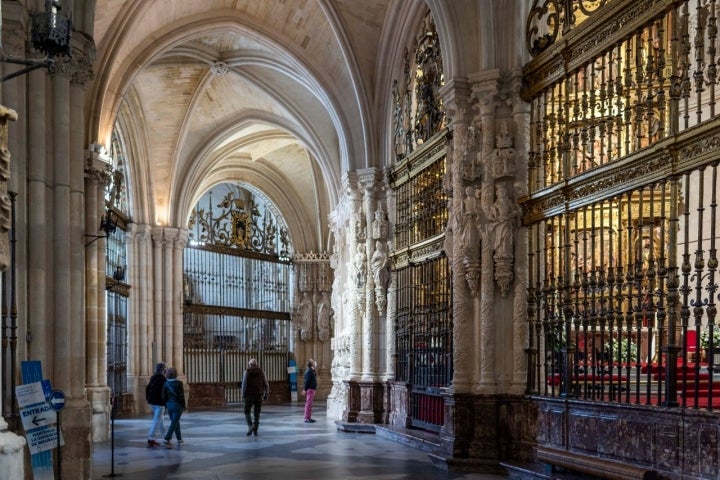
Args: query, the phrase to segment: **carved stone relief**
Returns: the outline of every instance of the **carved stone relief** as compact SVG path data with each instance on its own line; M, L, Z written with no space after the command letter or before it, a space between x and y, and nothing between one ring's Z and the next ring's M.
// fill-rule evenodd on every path
M17 113L13 110L0 105L0 271L6 271L9 265L9 243L8 234L11 228L11 204L8 194L8 181L10 177L10 160L11 156L8 146L8 131L9 127L8 122L17 120Z

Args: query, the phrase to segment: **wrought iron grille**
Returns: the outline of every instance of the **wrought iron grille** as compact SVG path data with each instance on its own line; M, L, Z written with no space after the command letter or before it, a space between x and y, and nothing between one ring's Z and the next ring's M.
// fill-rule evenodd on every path
M113 396L117 396L127 393L127 357L128 353L127 326L127 311L128 299L126 295L119 291L111 290L107 290L107 295L106 299L107 303L108 318L107 337L107 382L112 391Z
M443 423L443 399L439 396L442 388L448 387L452 378L452 348L451 295L449 265L447 257L441 256L424 262L418 265L409 265L397 271L398 285L402 286L398 289L396 329L396 350L397 354L396 379L412 385L410 399L409 412L414 426L431 429L438 429Z
M213 190L205 194L191 214L188 224L191 245L206 245L223 246L280 257L286 259L291 255L289 234L284 221L271 203L257 192L252 192L238 185L222 184L215 187L215 192L220 192L221 200L216 205L213 199Z
M205 245L201 247L187 247L184 253L184 361L188 384L210 383L223 385L226 403L240 402L241 397L238 385L249 360L256 357L271 382L287 380L287 366L293 350L293 342L290 313L292 298L292 266L288 260L275 256L223 245Z
M529 164L529 196L523 200L529 235L530 275L528 312L532 334L528 390L535 394L639 404L713 409L720 407L720 379L717 375L720 329L717 323L717 205L720 120L716 112L716 1L689 1L669 2L617 0L602 8L603 19L579 35L566 37L566 44L550 46L548 55L539 55L526 69L531 99L531 148ZM615 34L609 35L602 25L623 25ZM567 60L560 68L552 53Z
M452 286L448 260L442 251L445 227L447 223L447 197L442 188L442 182L446 169L446 147L449 136L443 131L393 168L391 179L396 198L395 219L396 250L392 254L397 293L395 327L396 351L395 371L397 380L408 385L407 415L412 426L438 432L444 422L444 402L440 390L449 386L452 378Z
M393 171L391 179L395 184L396 199L395 228L396 250L398 251L444 233L448 217L447 203L448 198L443 189L442 180L446 171L445 156L445 145L449 138L444 131L423 149L418 151L420 156L414 156L407 161L399 163Z

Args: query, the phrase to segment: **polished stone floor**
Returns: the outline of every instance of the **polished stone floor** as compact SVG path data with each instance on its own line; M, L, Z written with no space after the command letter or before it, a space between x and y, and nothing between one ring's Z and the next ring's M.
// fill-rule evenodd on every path
M264 404L258 436L246 436L247 429L240 406L204 411L193 410L185 412L181 420L184 444L170 449L160 446L147 448L146 438L151 416L114 421L114 440L93 445L93 479L114 478L140 480L186 479L191 480L269 479L300 480L306 479L319 480L333 479L430 480L500 480L508 477L496 475L444 471L433 466L427 454L419 449L370 433L339 432L333 421L326 418L323 403L317 404L314 410L315 423L304 423L301 403L277 405ZM169 419L165 416L165 426L169 426Z

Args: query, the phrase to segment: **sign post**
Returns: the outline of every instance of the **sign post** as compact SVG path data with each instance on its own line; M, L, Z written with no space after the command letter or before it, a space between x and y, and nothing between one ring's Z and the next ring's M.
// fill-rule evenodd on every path
M295 360L291 359L288 366L287 370L289 375L289 384L291 395L291 400L296 403L298 399L297 386L297 369Z
M60 390L53 390L49 396L48 402L55 412L57 412L57 421L56 425L57 439L61 438L61 418L60 411L65 407L65 394ZM61 467L62 463L60 442L58 442L57 450L58 466L58 480L62 480L62 472Z

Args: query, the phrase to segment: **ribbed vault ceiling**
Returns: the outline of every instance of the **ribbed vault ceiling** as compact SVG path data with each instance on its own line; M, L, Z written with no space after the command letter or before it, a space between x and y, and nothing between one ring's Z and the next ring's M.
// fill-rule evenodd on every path
M181 225L196 201L212 184L233 180L249 184L264 192L287 219L296 249L317 250L325 247L328 215L340 186L341 170L363 167L373 147L367 110L372 98L378 45L387 8L387 0L211 0L197 1L175 0L97 0L96 13L97 74L89 114L100 141L106 143L113 126L121 119L125 135L136 135L129 161L131 172L129 183L134 220L154 224Z

